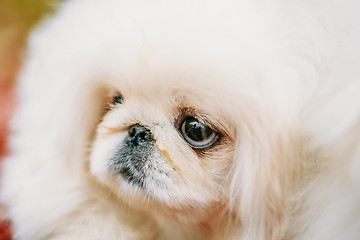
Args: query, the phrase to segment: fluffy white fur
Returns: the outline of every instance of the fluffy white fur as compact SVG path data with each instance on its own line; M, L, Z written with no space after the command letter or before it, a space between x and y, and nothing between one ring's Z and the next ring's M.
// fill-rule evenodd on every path
M2 198L9 208L9 216L13 223L14 239L87 239L217 239L356 240L360 238L360 56L359 0L279 0L257 1L253 0L223 1L190 0L186 1L144 0L70 0L61 7L56 15L41 25L30 38L26 61L19 80L18 93L19 105L12 122L11 153L5 162L2 191ZM132 191L129 185L118 191L120 183L110 179L103 160L121 132L103 140L100 121L111 126L134 119L153 127L159 149L173 150L170 156L185 177L186 188L168 183L168 191L154 187L151 193L156 202ZM173 114L174 94L193 108L210 115L228 133L228 142L207 158L213 160L205 171L201 161L179 137L168 119ZM125 96L124 112L102 113L112 91L119 91ZM214 201L219 207L212 208Z

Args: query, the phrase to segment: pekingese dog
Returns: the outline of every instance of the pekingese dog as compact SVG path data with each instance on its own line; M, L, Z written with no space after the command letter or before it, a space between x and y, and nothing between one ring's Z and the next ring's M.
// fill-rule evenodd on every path
M359 2L354 0L315 1L193 0L132 0L68 0L54 16L41 24L29 39L29 48L18 86L18 108L12 122L11 152L4 165L2 197L8 208L15 239L24 240L114 239L129 240L208 240L356 240L360 239L360 56Z

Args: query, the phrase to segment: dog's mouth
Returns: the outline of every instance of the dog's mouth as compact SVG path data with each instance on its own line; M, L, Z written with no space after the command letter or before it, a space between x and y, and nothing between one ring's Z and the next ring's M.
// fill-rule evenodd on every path
M110 169L117 174L119 174L123 180L131 184L133 184L143 189L146 187L146 178L149 174L149 171L154 168L152 163L150 159L152 158L152 154L153 150L151 146L144 148L139 149L139 147L133 148L129 148L124 144L118 149L118 153L111 159Z

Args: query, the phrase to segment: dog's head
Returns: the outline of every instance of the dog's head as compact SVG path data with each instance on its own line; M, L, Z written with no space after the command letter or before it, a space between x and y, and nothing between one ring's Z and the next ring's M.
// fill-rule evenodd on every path
M311 31L310 27L298 23L300 17L293 14L290 21L282 21L281 14L290 14L279 9L279 18L273 18L276 8L269 12L267 7L259 9L250 4L213 2L207 7L200 3L176 4L160 1L153 5L144 4L140 9L136 3L95 4L95 8L83 8L81 1L65 7L44 34L40 34L34 48L41 46L41 50L37 53L46 67L32 70L36 77L42 72L41 82L51 79L59 85L50 87L57 93L47 98L42 109L49 108L48 112L57 112L50 119L55 122L48 126L57 145L63 146L71 159L82 158L84 149L90 145L90 171L100 182L113 190L117 196L136 208L150 209L196 221L214 216L234 216L239 222L264 229L280 218L285 207L283 201L287 186L291 184L297 145L293 141L299 112L311 86L308 80L313 78L313 65L303 59L312 57L313 48L298 48L308 39L297 38L296 32L288 34L287 30L296 24L301 31ZM78 11L82 12L84 21L78 18ZM38 128L43 131L46 126L42 125Z
M263 40L265 31L260 31L266 21L252 28L245 27L240 31L234 32L224 28L203 22L193 15L193 21L177 22L178 26L165 35L157 29L166 29L167 23L160 17L153 24L141 22L141 32L126 29L126 37L119 40L116 45L107 56L116 56L110 65L116 66L107 72L119 72L118 77L108 81L105 112L97 126L96 135L91 150L90 169L99 181L111 188L118 196L136 208L153 209L157 212L184 217L194 221L214 217L214 213L230 216L237 216L239 221L265 224L281 217L284 209L283 195L287 184L292 184L286 179L290 174L295 156L292 129L297 124L296 117L307 87L299 74L291 64L296 64L297 57L288 55L286 48L280 48L281 39ZM225 20L232 24L232 16ZM176 18L165 13L170 20ZM143 13L143 19L150 13ZM273 37L270 31L267 36Z

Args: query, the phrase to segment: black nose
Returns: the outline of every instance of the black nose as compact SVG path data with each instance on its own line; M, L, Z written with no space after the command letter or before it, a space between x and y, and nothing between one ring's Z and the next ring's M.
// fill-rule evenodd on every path
M153 140L150 130L139 124L136 124L131 126L128 132L128 140L133 144L136 146L142 143L154 141Z

